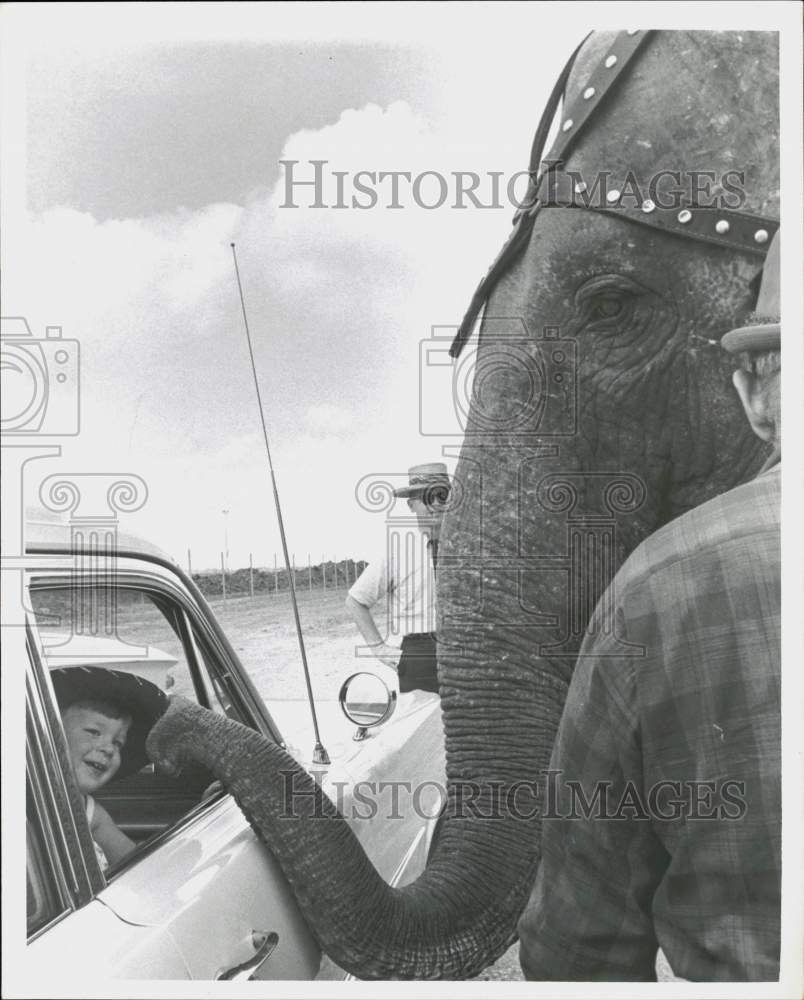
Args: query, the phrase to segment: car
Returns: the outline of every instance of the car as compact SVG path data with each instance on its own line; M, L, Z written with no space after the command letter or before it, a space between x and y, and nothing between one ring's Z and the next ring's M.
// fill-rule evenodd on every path
M189 697L286 745L273 717L197 585L172 560L142 541L120 538L113 555L81 552L81 545L48 530L25 547L30 566L24 570L26 702L27 965L33 975L56 969L63 983L72 979L204 980L225 979L303 980L346 976L322 954L271 851L257 837L233 799L203 767L186 767L177 778L150 764L135 773L111 781L95 795L123 831L137 844L134 851L104 873L98 862L85 818L84 803L71 769L50 671L58 666L102 666L146 675L164 690ZM340 738L328 745L331 763L301 760L338 805L386 881L399 886L416 878L425 863L439 812L438 789L444 782L443 737L438 696L421 693L396 697L377 676L361 670L340 688ZM367 789L376 790L381 782L431 789L428 805L402 797L394 819L380 802L367 807ZM317 706L321 726L330 725L338 691Z

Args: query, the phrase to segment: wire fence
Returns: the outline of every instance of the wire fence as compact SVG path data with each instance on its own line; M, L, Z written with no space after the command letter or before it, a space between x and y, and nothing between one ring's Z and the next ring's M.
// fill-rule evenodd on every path
M220 553L220 569L194 572L192 566L192 552L188 549L187 556L188 571L206 597L218 597L253 596L257 594L279 594L290 590L289 574L284 565L280 566L275 553L273 559L273 566L254 566L251 554L248 566L233 569L226 566L225 553ZM346 591L355 581L367 564L363 560L324 558L314 565L309 554L305 563L298 564L293 556L291 569L296 592L320 590Z

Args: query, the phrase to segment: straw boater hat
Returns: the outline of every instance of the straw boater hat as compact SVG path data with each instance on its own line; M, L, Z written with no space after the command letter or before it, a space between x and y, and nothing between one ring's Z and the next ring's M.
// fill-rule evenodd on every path
M756 323L729 331L721 340L721 345L731 353L750 351L780 350L780 234L778 230L770 245L763 270L755 312L759 319Z
M439 493L443 490L449 490L450 482L446 465L438 462L417 465L410 467L408 474L409 478L409 485L393 490L395 497L406 498L430 494L434 491Z
M151 682L131 672L120 671L98 666L71 666L51 669L50 674L59 707L62 713L73 704L87 700L108 702L130 715L132 720L125 744L121 753L121 766L114 777L121 777L135 773L147 763L149 759L145 751L145 740L151 728L168 707L167 695Z

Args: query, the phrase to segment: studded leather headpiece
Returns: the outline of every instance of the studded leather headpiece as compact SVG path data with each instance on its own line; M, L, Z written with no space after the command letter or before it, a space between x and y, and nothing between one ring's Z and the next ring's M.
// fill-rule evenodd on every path
M560 171L570 151L601 105L612 93L656 32L631 29L618 34L603 59L590 76L579 97L564 114L554 143L547 156L543 155L547 135L579 51L587 39L572 54L554 87L534 137L529 170L531 181L524 205L514 217L514 229L475 292L450 349L450 356L457 357L470 336L479 313L497 282L527 244L537 214L543 207L554 206L581 208L615 216L626 221L655 228L680 236L764 256L779 227L779 220L728 208L699 208L694 205L666 208L647 198L628 202L626 190L615 185L607 189L599 204L588 198L584 184L574 183L571 176Z

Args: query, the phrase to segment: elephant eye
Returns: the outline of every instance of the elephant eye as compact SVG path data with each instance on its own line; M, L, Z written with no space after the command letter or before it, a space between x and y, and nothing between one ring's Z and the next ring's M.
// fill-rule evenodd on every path
M587 329L604 331L615 327L619 328L630 319L634 297L626 291L608 291L589 296L583 304L583 317L584 325Z
M621 311L623 306L622 302L618 297L610 296L598 300L594 305L591 312L590 318L595 319L604 319L616 317Z
M638 328L643 328L652 309L652 304L659 296L654 290L639 283L627 275L613 272L596 275L587 279L577 289L574 296L575 312L575 322L578 330L603 336L628 337L636 333Z

